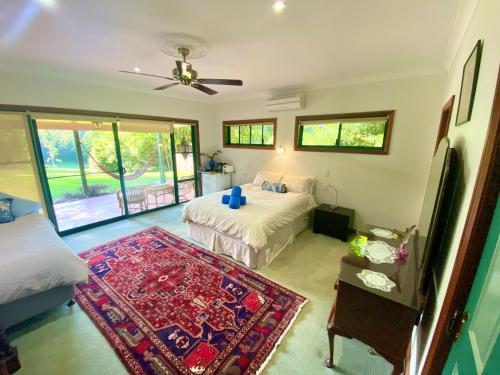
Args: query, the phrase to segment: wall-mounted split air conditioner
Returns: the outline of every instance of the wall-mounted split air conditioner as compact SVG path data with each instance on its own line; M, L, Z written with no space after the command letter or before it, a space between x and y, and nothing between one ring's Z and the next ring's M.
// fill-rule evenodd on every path
M297 95L285 97L269 99L266 103L265 106L268 111L272 112L304 109L304 95L300 94L302 95Z

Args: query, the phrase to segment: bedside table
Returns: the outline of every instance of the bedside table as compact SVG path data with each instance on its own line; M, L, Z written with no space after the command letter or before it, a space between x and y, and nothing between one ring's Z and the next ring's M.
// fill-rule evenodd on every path
M313 232L323 234L340 239L345 242L347 241L349 234L353 227L355 210L342 207L331 208L331 205L323 204L315 208L314 215Z
M203 195L206 195L231 188L232 184L232 173L212 172L202 172L202 189Z

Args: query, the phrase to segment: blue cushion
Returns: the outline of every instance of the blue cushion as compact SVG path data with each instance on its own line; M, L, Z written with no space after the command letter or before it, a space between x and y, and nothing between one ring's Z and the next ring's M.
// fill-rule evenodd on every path
M274 192L281 193L287 193L287 189L286 184L278 183L273 183L272 186Z
M7 223L14 221L14 216L12 212L12 208L11 207L13 199L11 198L7 198L3 197L5 198L0 198L0 224Z
M38 212L41 208L40 203L33 201L16 197L5 193L0 193L0 198L13 198L12 207L12 213L15 219L16 218Z
M241 206L247 205L246 204L247 202L246 197L247 196L241 196L240 198L240 202Z
M222 196L222 204L229 204L230 199L230 195L226 195L226 194Z
M232 187L231 196L234 196L241 197L242 191L241 187L237 186Z
M262 189L268 191L273 191L273 185L268 181L263 181L262 185Z
M230 199L229 204L229 208L234 209L239 209L241 204L240 201L241 197L235 196L231 196Z

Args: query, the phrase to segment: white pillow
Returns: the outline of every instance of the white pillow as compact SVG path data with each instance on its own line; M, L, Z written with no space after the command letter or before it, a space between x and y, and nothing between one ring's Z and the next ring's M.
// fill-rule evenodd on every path
M280 172L271 172L259 171L256 176L253 182L253 184L261 186L264 181L267 181L272 184L274 182L280 182L281 178L283 177L284 173Z
M315 179L314 177L302 176L297 176L285 175L280 182L286 185L288 191L291 192L311 194L314 187L314 183Z

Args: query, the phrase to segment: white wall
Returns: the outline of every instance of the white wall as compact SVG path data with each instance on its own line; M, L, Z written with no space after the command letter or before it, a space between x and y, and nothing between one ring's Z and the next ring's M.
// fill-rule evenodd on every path
M305 110L270 113L265 110L263 100L241 101L216 105L216 120L212 129L217 136L218 145L223 152L224 160L233 163L238 173L235 181L240 183L240 175L247 174L241 181L252 180L258 170L283 171L289 174L314 176L318 178L316 194L319 201L333 203L334 196L331 191L324 191L323 183L333 184L339 190L339 204L356 210L356 227L369 223L404 229L408 226L416 223L419 216L440 116L444 78L443 74L333 88L307 93ZM376 155L293 151L295 116L357 112L392 109L396 110L389 155ZM282 144L287 148L285 154L279 155L274 151L222 148L222 121L259 118L277 117L277 145ZM325 177L326 170L330 172L330 177Z
M465 35L455 35L461 39L449 70L445 85L445 91L442 101L446 101L452 94L456 96L452 119L448 135L451 141L451 145L457 149L460 155L463 166L463 186L461 186L461 201L456 203L460 208L441 282L438 286L436 308L429 337L432 337L449 282L470 203L488 128L499 67L500 59L500 23L498 19L500 12L500 2L496 0L470 0L464 2L463 9L473 9L474 12L469 25L462 25L465 31ZM454 125L458 106L463 66L478 39L484 39L483 49L478 82L471 121L459 126ZM430 339L426 344L425 355L430 344ZM468 17L462 16L462 20Z
M52 78L44 78L33 76L10 73L0 72L0 104L28 105L90 110L161 116L199 120L201 148L212 147L216 141L210 127L213 122L213 112L209 105L197 102L171 98L161 94L131 91Z

